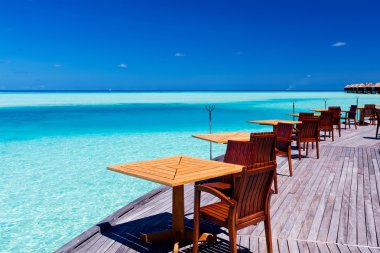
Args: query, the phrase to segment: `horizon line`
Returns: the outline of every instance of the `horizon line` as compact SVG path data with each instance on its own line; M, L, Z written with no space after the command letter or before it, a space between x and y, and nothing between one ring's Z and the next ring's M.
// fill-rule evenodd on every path
M202 90L198 89L180 90L171 89L166 90L150 89L124 89L119 89L115 90L111 89L91 89L77 90L64 89L60 90L0 90L0 92L192 92L196 91L211 92L227 92L225 91L234 92L247 92L252 91L250 92L272 91L291 92L298 91L311 92L311 91L315 92L318 91L322 92L329 91L340 91L344 92L344 90L333 89L329 90L282 90L278 89L258 90L236 90L232 89L218 90Z

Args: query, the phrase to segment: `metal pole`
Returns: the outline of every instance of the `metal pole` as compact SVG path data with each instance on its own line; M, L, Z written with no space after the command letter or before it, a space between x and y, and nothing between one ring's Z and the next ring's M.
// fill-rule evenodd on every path
M212 111L215 110L215 105L207 105L209 106L205 106L205 108L209 113L209 132L211 135L212 131ZM210 140L210 160L212 160L212 143Z
M356 96L356 104L358 108L359 105L359 96ZM359 116L358 113L357 114L356 116L357 120L359 120ZM357 109L356 113L357 112L359 111ZM360 112L361 114L361 111Z
M325 109L327 109L327 100L329 99L325 98L324 101Z
M292 107L293 121L295 120L295 115L294 117L295 111L295 105L296 101L292 101L291 104L292 102Z

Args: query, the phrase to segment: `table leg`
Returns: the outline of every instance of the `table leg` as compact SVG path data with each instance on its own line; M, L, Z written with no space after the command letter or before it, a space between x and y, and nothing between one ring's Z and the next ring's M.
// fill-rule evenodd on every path
M172 227L171 229L155 233L141 235L140 240L144 242L167 241L174 243L173 248L173 252L178 252L180 242L187 241L192 241L192 230L185 230L184 221L184 185L173 187L172 194Z

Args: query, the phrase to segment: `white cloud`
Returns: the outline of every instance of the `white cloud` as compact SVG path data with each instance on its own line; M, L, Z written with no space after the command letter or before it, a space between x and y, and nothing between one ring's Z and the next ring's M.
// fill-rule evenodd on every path
M340 42L342 41L338 42L337 42L331 45L333 47L340 47L345 46L348 44L345 42Z
M183 57L186 55L184 53L178 52L177 53L176 52L174 56L177 57Z
M117 66L120 68L126 68L129 66L127 64L123 63L122 63Z
M63 66L60 64L53 64L54 69L55 68L59 68Z

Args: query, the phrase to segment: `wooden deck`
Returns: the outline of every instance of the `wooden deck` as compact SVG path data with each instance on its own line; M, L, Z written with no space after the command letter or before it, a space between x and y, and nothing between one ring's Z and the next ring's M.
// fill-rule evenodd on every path
M279 194L273 196L271 204L272 230L274 245L274 252L285 253L380 253L380 140L374 139L375 127L367 126L354 129L342 130L342 137L337 137L335 143L328 139L321 142L321 159L316 159L313 151L307 159L298 160L294 149L293 169L294 177L288 177L288 166L285 158L278 156ZM56 252L167 252L171 250L169 244L141 244L138 239L141 232L153 232L168 228L171 224L171 187L161 187L122 208L63 246ZM242 252L266 252L265 237L263 224L238 231L238 244ZM218 234L218 243L211 245L201 245L201 252L229 252L226 230L207 224L202 224L201 230ZM193 185L185 185L185 222L187 227L192 228L193 194ZM216 200L210 195L205 195L202 199L203 203L209 203ZM183 252L191 252L191 244L180 249Z

